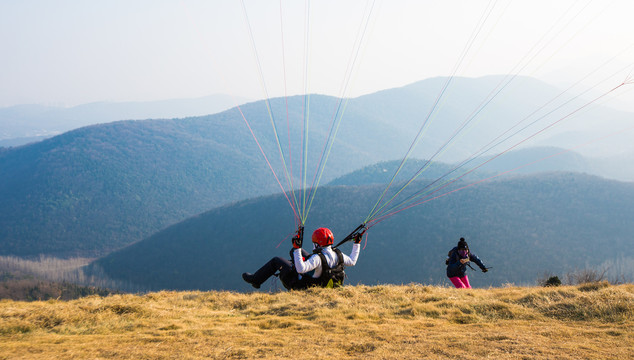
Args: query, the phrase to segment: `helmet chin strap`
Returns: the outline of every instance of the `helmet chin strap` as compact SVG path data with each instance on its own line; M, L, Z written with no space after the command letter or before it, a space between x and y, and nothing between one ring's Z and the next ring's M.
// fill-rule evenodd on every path
M321 252L321 246L317 243L313 243L313 254Z

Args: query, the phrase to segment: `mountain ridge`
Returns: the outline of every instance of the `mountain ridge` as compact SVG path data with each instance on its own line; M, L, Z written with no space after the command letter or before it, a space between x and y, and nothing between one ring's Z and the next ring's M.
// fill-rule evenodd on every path
M524 284L533 282L545 272L560 273L590 266L595 268L626 255L621 251L630 241L630 229L634 222L628 215L634 208L634 184L606 180L587 175L568 173L553 173L538 175L525 175L495 180L464 188L468 183L460 182L453 186L462 190L407 210L370 229L357 265L348 270L350 284L405 284L411 282L434 284L446 283L444 261L447 251L455 245L460 237L466 237L472 250L493 270L485 274L470 272L472 284L479 286L500 286L506 283ZM273 195L211 210L161 231L144 240L96 261L93 265L115 280L146 286L150 290L168 289L231 290L245 291L250 287L239 277L242 272L256 270L273 256L287 257L290 246L290 235L294 230L293 215L283 196ZM384 187L373 185L352 186L347 185L321 188L305 227L307 235L316 227L326 226L333 230L336 243L361 222ZM422 180L415 183L415 191L431 180ZM566 255L572 247L576 256ZM344 252L350 251L343 245Z
M314 171L323 153L329 157L321 179L322 184L371 164L402 158L428 112L442 77L354 99L339 99L322 95L310 95L310 124L307 135L303 132L305 96L297 96L252 102L213 115L176 119L119 121L79 128L34 144L0 149L0 194L0 255L36 256L43 254L66 257L80 256L85 257L101 256L147 237L157 231L202 212L234 201L281 192L281 185L288 191L288 183L303 184L299 170L305 165L308 171ZM469 114L468 107L478 103L478 96L458 91L474 89L481 95L500 78L494 77L484 79L454 78L454 92L428 129L423 140L409 157L424 158L424 154L434 154L454 128ZM501 107L488 108L488 117L478 122L483 128L471 128L461 141L453 141L434 162L469 156L490 139L491 126L510 124L506 116L522 109L529 110L538 99L550 96L538 86L542 83L529 80L521 90L539 92L532 98L523 93L508 93ZM626 156L616 166L606 162L599 172L608 173L607 165L616 172L628 169ZM324 146L334 124L338 136L329 149ZM287 168L294 169L289 178L285 176L280 154L284 156ZM615 122L621 122L623 114L606 110L605 116L615 116ZM301 155L305 145L308 150L306 160ZM591 163L586 169L573 169L592 173ZM276 171L279 186L268 165ZM266 161L260 152L259 145L267 155ZM620 142L613 142L610 147L620 147ZM338 114L345 118L338 126ZM501 162L502 156L490 164ZM320 185L307 183L305 187ZM531 100L522 106L516 105Z
M18 105L0 109L0 146L17 146L45 139L80 127L123 120L167 119L209 115L221 112L246 102L246 99L219 94L196 98L160 100L155 101L119 102L94 102L66 108L62 107L32 104Z

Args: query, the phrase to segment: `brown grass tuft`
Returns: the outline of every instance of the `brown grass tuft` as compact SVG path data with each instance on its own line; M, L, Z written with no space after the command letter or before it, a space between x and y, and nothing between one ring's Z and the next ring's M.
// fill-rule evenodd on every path
M245 359L314 358L365 359L444 358L478 359L486 358L505 359L621 359L634 357L634 285L610 285L605 282L579 285L544 288L513 287L464 290L415 284L399 286L351 286L338 289L314 289L276 293L194 292L175 292L167 291L138 295L93 296L71 301L56 300L28 302L0 301L0 359L48 359L52 358L89 359Z

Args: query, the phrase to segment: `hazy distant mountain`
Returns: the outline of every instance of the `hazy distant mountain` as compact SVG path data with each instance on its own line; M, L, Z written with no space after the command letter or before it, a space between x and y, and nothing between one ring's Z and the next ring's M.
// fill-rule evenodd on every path
M486 274L470 272L471 282L476 286L500 285L509 282L519 284L533 283L546 272L563 276L566 272L594 267L631 256L624 250L631 245L631 230L634 226L634 184L617 182L580 174L560 173L508 178L479 184L399 213L370 229L367 242L356 267L348 270L349 283L446 283L444 261L447 253L464 235L473 250L492 270ZM138 284L148 289L219 289L247 290L251 287L242 281L240 274L245 271L255 271L273 256L287 256L290 248L290 234L294 229L292 214L283 196L277 195L215 209L168 228L138 243L109 255L94 263L114 279ZM338 241L363 221L385 185L371 186L344 186L323 188L313 207L306 229L307 235L320 226L331 227ZM426 180L410 185L413 191L426 185ZM303 247L310 248L309 234ZM349 245L343 245L344 250L349 251Z
M0 196L3 200L0 206L0 248L2 253L27 256L43 253L61 256L94 256L136 241L169 224L226 202L276 190L275 186L259 179L266 169L256 154L235 143L233 134L244 132L243 128L227 127L225 121L219 120L212 124L203 118L194 120L128 121L82 128L35 144L0 152ZM220 142L224 136L228 142Z
M610 169L618 169L620 164L628 163L626 158L613 157L609 163L601 159L588 158L569 150L552 147L533 147L508 152L498 157L490 156L475 157L469 161L465 161L449 164L412 159L402 164L398 161L381 162L350 173L331 181L328 185L364 185L390 182L397 169L402 166L393 182L410 181L414 176L414 180L420 178L441 179L448 181L455 179L468 180L514 176L521 174L535 174L561 171L591 174L600 174L610 178ZM627 166L623 166L623 171L621 175L626 174Z
M144 238L166 226L220 205L239 200L281 191L238 110L233 109L213 116L167 120L124 121L85 127L33 144L0 151L0 196L3 200L0 206L0 253L27 256L44 253L59 256L93 256L103 254ZM241 109L259 138L259 143L268 153L270 163L276 167L281 181L285 181L276 147L275 137L271 133L265 103L245 104ZM324 175L324 181L348 171L349 167L369 163L373 156L357 145L338 141L332 149L328 173ZM313 95L311 115L315 123L309 131L311 146L322 146L327 129L326 114L336 103L336 99ZM302 141L300 125L294 124L292 142L297 155ZM296 120L304 99L294 98L288 100L293 109L289 112ZM317 164L321 151L315 150L306 157L312 169ZM272 102L275 110L285 105L282 98ZM298 154L294 160L303 161Z
M0 108L0 146L16 146L37 141L74 129L84 126L121 120L165 119L190 117L214 114L244 103L245 99L232 97L228 95L214 95L200 98L142 102L97 102L66 108L37 105L21 105L4 108Z
M391 180L395 183L403 182L407 182L411 180L430 179L435 179L439 178L452 179L458 178L466 180L475 179L481 179L493 175L493 173L480 171L476 171L461 177L467 170L457 171L458 164L448 164L416 159L411 159L403 164L399 161L387 161L368 166L344 175L328 183L328 185L334 186L341 185L354 185L388 184ZM392 178L400 166L401 168L393 181Z
M49 135L44 135L24 137L14 138L4 140L0 140L0 148L7 148L19 146L32 143L38 142L53 136L57 134L57 132Z
M240 200L280 192L278 181L288 189L287 183L302 184L301 167L307 165L306 187L319 178L323 184L371 164L403 158L420 129L423 135L409 158L427 158L438 152L435 160L450 163L467 158L517 124L518 120L558 94L558 90L529 78L522 78L519 86L495 99L471 121L466 121L503 77L492 76L477 79L455 78L441 109L427 117L445 79L435 78L403 87L343 101L332 97L318 95L271 99L269 103L259 101L208 116L166 120L123 121L77 129L34 144L9 149L0 148L0 248L0 254L31 256L42 253L60 256L89 256L102 255L144 238L165 227L212 208ZM590 166L580 171L578 159L561 156L559 165L547 170L563 169L621 176L618 171L633 168L626 158L611 168ZM588 127L595 117L593 112L579 114L570 126L578 124L577 133L599 135L602 130ZM602 111L602 128L609 122L614 126L631 118L630 114L597 107L593 111ZM634 146L626 136L624 142L612 137L602 151L608 153L616 148L623 153ZM506 165L507 154L489 163L484 171L505 171L523 158ZM490 156L517 143L518 135L481 156ZM314 176L322 154L327 163L322 177ZM543 134L562 134L571 130L562 124ZM330 132L338 135L331 149L325 141ZM282 168L281 153L292 176L287 178ZM308 123L307 138L304 142L304 123ZM464 124L465 132L452 136ZM269 169L269 164L277 173L277 181ZM260 154L259 146L266 152L267 160ZM259 145L253 139L251 131L258 137ZM305 160L301 149L308 149ZM526 171L540 170L531 166Z

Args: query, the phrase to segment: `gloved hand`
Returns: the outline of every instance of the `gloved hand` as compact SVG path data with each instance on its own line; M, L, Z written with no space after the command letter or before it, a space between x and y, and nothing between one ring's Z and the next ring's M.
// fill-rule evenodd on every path
M302 238L299 234L297 234L293 236L292 240L292 244L295 249L299 249L302 248L303 239Z
M362 241L363 233L359 233L355 234L355 235L353 240L355 244L359 244Z
M481 269L483 273L489 272L488 271L488 269L486 268L482 268L484 269Z

